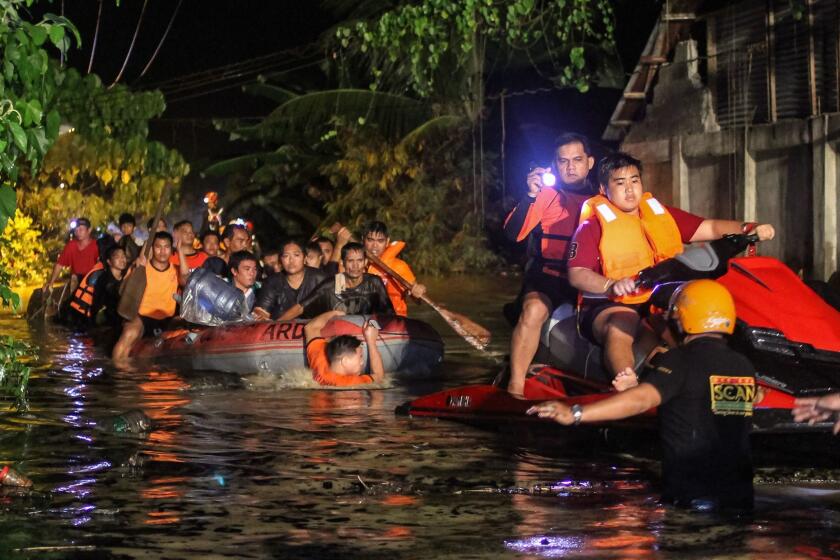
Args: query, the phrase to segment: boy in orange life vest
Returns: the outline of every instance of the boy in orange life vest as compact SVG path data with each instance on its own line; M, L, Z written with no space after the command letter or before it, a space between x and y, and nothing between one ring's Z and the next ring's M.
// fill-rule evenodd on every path
M408 294L417 299L421 298L426 292L426 287L422 284L416 282L416 277L408 264L397 256L405 246L405 242L397 242L391 243L387 227L382 221L372 221L367 227L363 235L364 248L366 252L378 258L413 286L410 290L404 288L402 284L371 261L366 272L379 276L383 282L396 314L400 316L407 316L407 305L406 298Z
M363 334L368 350L371 374L363 374L364 354L360 341L353 336L341 335L328 342L321 336L321 331L328 321L334 317L345 314L341 311L328 311L312 319L304 328L307 358L315 380L321 385L346 387L381 382L384 378L384 366L376 344L379 328L369 320L364 327Z
M557 183L554 187L543 185L542 176L550 169L542 168L533 169L527 178L528 192L510 214L505 222L504 231L509 240L519 242L528 239L528 257L521 293L521 311L511 339L509 393L520 398L523 392L526 372L537 350L541 328L552 310L565 303L575 304L578 292L570 286L567 276L567 261L568 245L577 226L581 206L593 193L587 177L595 162L588 139L580 134L567 133L560 136L555 143L553 166L557 174Z
M188 276L185 257L182 261L180 272L170 261L172 255L173 239L168 232L160 231L154 234L151 258L147 264L144 254L137 258L138 265L145 265L146 288L140 303L137 317L124 323L123 331L112 353L112 357L115 361L127 358L131 348L136 341L145 335L153 335L156 330L164 330L176 312L176 302L174 298L178 291L179 286L184 286ZM178 250L183 254L183 246L179 245Z
M604 347L605 365L614 378L613 384L618 391L637 385L633 348L640 322L639 312L650 295L649 291L638 291L634 278L644 268L683 252L683 243L714 240L731 233L740 233L753 225L730 220L706 219L675 208L664 206L643 189L641 162L626 153L614 153L599 161L598 174L601 194L586 201L581 212L581 223L574 235L569 254L569 278L571 285L582 292L583 300L579 314L581 333L591 341ZM657 336L646 328L639 338L640 349L651 350L657 345ZM762 241L774 238L774 228L768 224L756 226L755 231Z

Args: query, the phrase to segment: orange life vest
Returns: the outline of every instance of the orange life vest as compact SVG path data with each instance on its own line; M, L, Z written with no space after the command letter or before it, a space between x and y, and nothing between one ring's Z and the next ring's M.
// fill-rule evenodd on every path
M145 290L138 311L139 315L155 319L165 319L175 315L176 307L176 302L173 296L178 292L178 274L171 263L165 271L158 270L150 263L145 266L145 272L147 280Z
M542 272L556 276L565 276L567 269L567 249L579 222L578 217L579 213L577 208L569 208L569 199L564 192L549 188L545 188L540 191L528 212L523 226L517 238L517 242L524 240L537 225L541 226L542 234L540 242L540 259L543 265Z
M74 292L70 302L70 307L83 316L87 318L92 318L92 307L94 296L95 283L104 271L104 266L101 262L97 262L93 268L84 276L76 290Z
M683 247L680 231L673 217L664 206L649 193L643 193L638 216L628 215L612 204L605 196L599 195L589 199L584 203L581 213L581 221L595 215L601 225L601 236L599 246L603 275L614 280L635 276L643 269L683 252ZM617 301L630 304L644 302L650 297L650 289L634 294L613 298Z
M407 316L407 298L408 290L394 278L379 267L371 261L366 272L379 276L385 286L389 298L398 316ZM416 278L409 266L397 256L405 246L405 241L395 241L387 246L379 257L381 261L410 283L414 283Z

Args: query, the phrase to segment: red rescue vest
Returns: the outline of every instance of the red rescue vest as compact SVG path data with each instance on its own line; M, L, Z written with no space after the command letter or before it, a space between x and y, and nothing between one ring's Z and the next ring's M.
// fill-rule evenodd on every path
M666 259L682 253L683 247L680 231L673 217L666 208L648 193L644 193L639 208L638 216L628 215L616 207L605 197L601 195L595 196L584 203L581 213L582 221L594 215L599 221L601 228L601 236L599 247L603 274L608 278L615 280L634 276L644 269ZM629 304L644 302L650 297L650 289L641 292L612 299Z
M567 266L567 252L569 244L577 227L579 214L578 208L569 208L569 198L562 192L549 188L545 188L540 191L528 212L523 226L516 240L523 241L539 223L542 233L540 245L540 259L544 265L541 271L556 276L566 276Z
M92 307L94 295L95 283L104 271L104 266L101 262L97 262L93 268L84 276L76 290L74 292L70 302L70 307L83 316L88 318L92 318Z

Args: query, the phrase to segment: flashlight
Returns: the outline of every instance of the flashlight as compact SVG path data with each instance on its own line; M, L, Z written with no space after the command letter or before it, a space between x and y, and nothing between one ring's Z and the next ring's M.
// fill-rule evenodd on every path
M541 180L544 186L553 187L556 183L556 178L554 174L549 170L541 175Z
M77 219L76 221L75 219L70 222L70 228L71 230L75 230L78 225Z

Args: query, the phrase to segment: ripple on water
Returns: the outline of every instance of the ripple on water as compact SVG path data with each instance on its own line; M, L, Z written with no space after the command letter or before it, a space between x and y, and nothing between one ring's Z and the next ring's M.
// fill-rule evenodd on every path
M414 396L443 387L488 380L499 366L478 356L437 322L449 350L440 378L417 385L395 383L386 390L324 391L305 386L311 376L236 376L149 366L116 371L91 341L52 327L31 331L20 321L0 319L0 329L39 343L44 364L33 372L31 415L0 415L0 461L13 463L35 480L36 492L0 491L4 530L0 534L0 557L181 558L595 558L661 557L686 558L810 558L840 556L836 527L840 524L840 501L832 491L838 470L774 470L761 472L757 511L751 517L726 519L685 513L661 507L657 500L658 464L647 455L621 454L594 440L578 444L536 441L506 429L500 433L447 422L394 417L393 408ZM144 435L106 433L94 428L96 420L140 408L155 422L152 430ZM474 318L496 334L492 349L503 354L509 331L497 314L498 301L484 288ZM475 286L449 282L446 289L454 310L473 313L457 306ZM517 288L515 280L505 289L513 295ZM420 317L435 320L424 308Z

